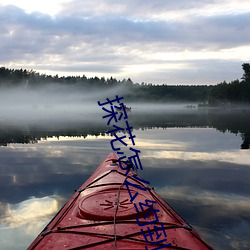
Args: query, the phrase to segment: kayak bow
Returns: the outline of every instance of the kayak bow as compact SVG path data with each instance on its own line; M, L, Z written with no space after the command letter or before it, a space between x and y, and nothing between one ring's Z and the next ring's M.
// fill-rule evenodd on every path
M28 249L102 249L152 249L190 249L195 250L202 249L212 249L189 224L174 211L172 207L168 204L143 180L132 170L127 171L120 168L118 160L120 158L114 153L110 153L91 176L74 194L71 198L37 237ZM122 162L122 166L125 170L126 165Z

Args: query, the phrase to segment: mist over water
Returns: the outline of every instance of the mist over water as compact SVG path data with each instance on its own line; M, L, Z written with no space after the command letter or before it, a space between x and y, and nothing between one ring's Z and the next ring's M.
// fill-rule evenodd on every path
M72 116L75 118L79 118L85 114L97 111L97 105L95 105L94 100L98 96L94 96L98 93L81 93L75 89L71 89L70 87L62 86L56 86L52 85L54 86L44 88L34 89L5 89L0 92L0 105L1 119L9 119L14 120L14 119L26 121L30 121L47 119L57 120L55 119L64 119L68 116Z
M123 96L129 96L129 90L122 86L118 86L107 90L81 88L74 86L70 86L63 84L53 84L42 87L31 88L23 86L18 88L0 89L0 138L3 145L10 142L21 142L23 137L28 138L32 141L49 136L60 136L64 135L85 136L88 134L97 135L104 133L110 130L107 125L108 118L103 119L103 117L109 114L103 110L103 107L110 109L109 104L105 106L99 106L97 102L103 103L107 101L106 99L114 100L116 96L125 98L121 100L126 106L133 108L128 112L129 124L135 129L150 127L148 128L157 127L161 128L170 127L211 127L223 131L228 130L235 134L240 133L244 141L241 147L248 148L250 140L250 132L248 128L250 123L250 109L208 109L198 108L198 103L150 103L146 100L142 102L131 101ZM8 131L13 132L12 140L8 139L9 136L3 131ZM125 122L122 118L119 122L121 126ZM113 104L118 106L119 104L114 102ZM18 134L13 133L20 130ZM38 137L38 129L40 133Z
M32 89L23 87L23 88L0 89L0 122L12 122L17 125L20 122L34 123L39 122L54 122L63 120L66 122L72 120L83 121L100 122L101 118L100 115L104 115L103 106L98 106L97 102L100 101L101 103L106 102L106 98L114 99L116 95L122 98L124 94L128 94L128 90L123 87L117 87L111 90L86 90L64 85L58 85L54 84L49 86ZM154 109L154 112L160 112L184 110L187 104L160 104L131 102L129 103L124 99L120 101L123 102L135 112L150 112ZM114 103L114 105L119 105L118 103Z

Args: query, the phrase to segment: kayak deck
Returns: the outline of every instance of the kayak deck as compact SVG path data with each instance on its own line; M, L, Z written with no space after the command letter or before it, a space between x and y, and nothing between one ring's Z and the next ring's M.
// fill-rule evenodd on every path
M122 170L118 161L119 157L114 153L110 153L93 174L76 192L32 243L28 249L122 249L190 249L194 250L203 249L212 249L207 243L203 241L197 232L174 211L172 207L168 204L143 180L132 170ZM123 169L127 167L122 163Z

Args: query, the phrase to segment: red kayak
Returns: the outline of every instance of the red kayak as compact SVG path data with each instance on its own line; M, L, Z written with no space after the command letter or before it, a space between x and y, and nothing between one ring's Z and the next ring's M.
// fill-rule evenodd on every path
M190 249L194 250L203 249L212 249L189 224L174 211L172 207L165 202L148 184L148 182L142 179L125 164L118 161L119 157L114 153L110 153L93 174L76 192L32 243L28 249L103 249L125 249L129 250L136 249L156 250L161 249Z

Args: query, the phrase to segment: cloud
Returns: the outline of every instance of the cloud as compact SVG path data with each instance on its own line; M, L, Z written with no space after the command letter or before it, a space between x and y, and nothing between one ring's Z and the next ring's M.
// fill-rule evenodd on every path
M147 1L143 2L130 0L125 3L111 0L101 1L75 1L65 2L64 9L55 16L39 12L33 12L29 13L18 7L9 5L0 7L0 37L1 41L0 50L1 55L0 63L6 66L31 68L45 72L51 72L81 74L87 73L100 76L114 76L120 79L130 77L136 81L150 81L154 83L166 83L166 78L170 83L185 82L216 83L225 80L233 80L240 77L240 66L242 62L250 59L245 55L243 59L239 48L249 46L250 34L249 29L250 13L236 6L237 12L233 11L234 1L192 1ZM235 51L233 65L239 65L239 69L231 70L232 62L226 49L231 49ZM210 65L221 64L226 65L219 69ZM199 72L204 70L206 72L201 79ZM246 7L247 2L243 0L243 6ZM222 5L226 11L222 12ZM210 67L203 67L204 63ZM213 58L216 51L217 57ZM194 67L198 71L193 71Z
M111 45L147 43L162 42L166 44L175 43L182 47L194 49L199 45L204 48L216 44L222 47L246 45L249 40L249 34L245 33L244 39L239 35L248 30L248 24L250 20L250 13L235 15L225 15L213 17L196 17L188 22L177 21L171 22L160 20L137 20L126 17L113 16L95 17L86 18L78 16L58 16L54 18L39 12L28 14L18 8L12 6L8 6L3 8L2 14L3 28L10 37L17 38L23 37L24 41L28 41L27 46L36 45L50 46L54 48L59 44L58 48L65 48L65 46L74 47L74 44L81 45L80 42L90 44L93 46L107 43ZM65 39L69 42L65 44L61 44ZM31 39L25 39L26 37Z
M217 9L230 11L231 10L240 12L239 11L245 8L244 4L248 4L247 0L243 0L241 6L235 6L233 0L229 1L228 0L212 1L204 0L206 1L191 0L187 1L183 0L176 1L172 1L154 0L156 1L147 0L143 1L139 0L129 0L125 2L118 2L114 0L106 0L101 2L97 0L87 0L83 2L78 0L74 0L64 4L65 8L60 12L66 15L76 15L88 17L97 16L119 16L126 17L128 16L135 19L142 19L142 20L167 18L168 19L177 18L181 18L189 16L194 14L200 16L203 12L213 11Z

